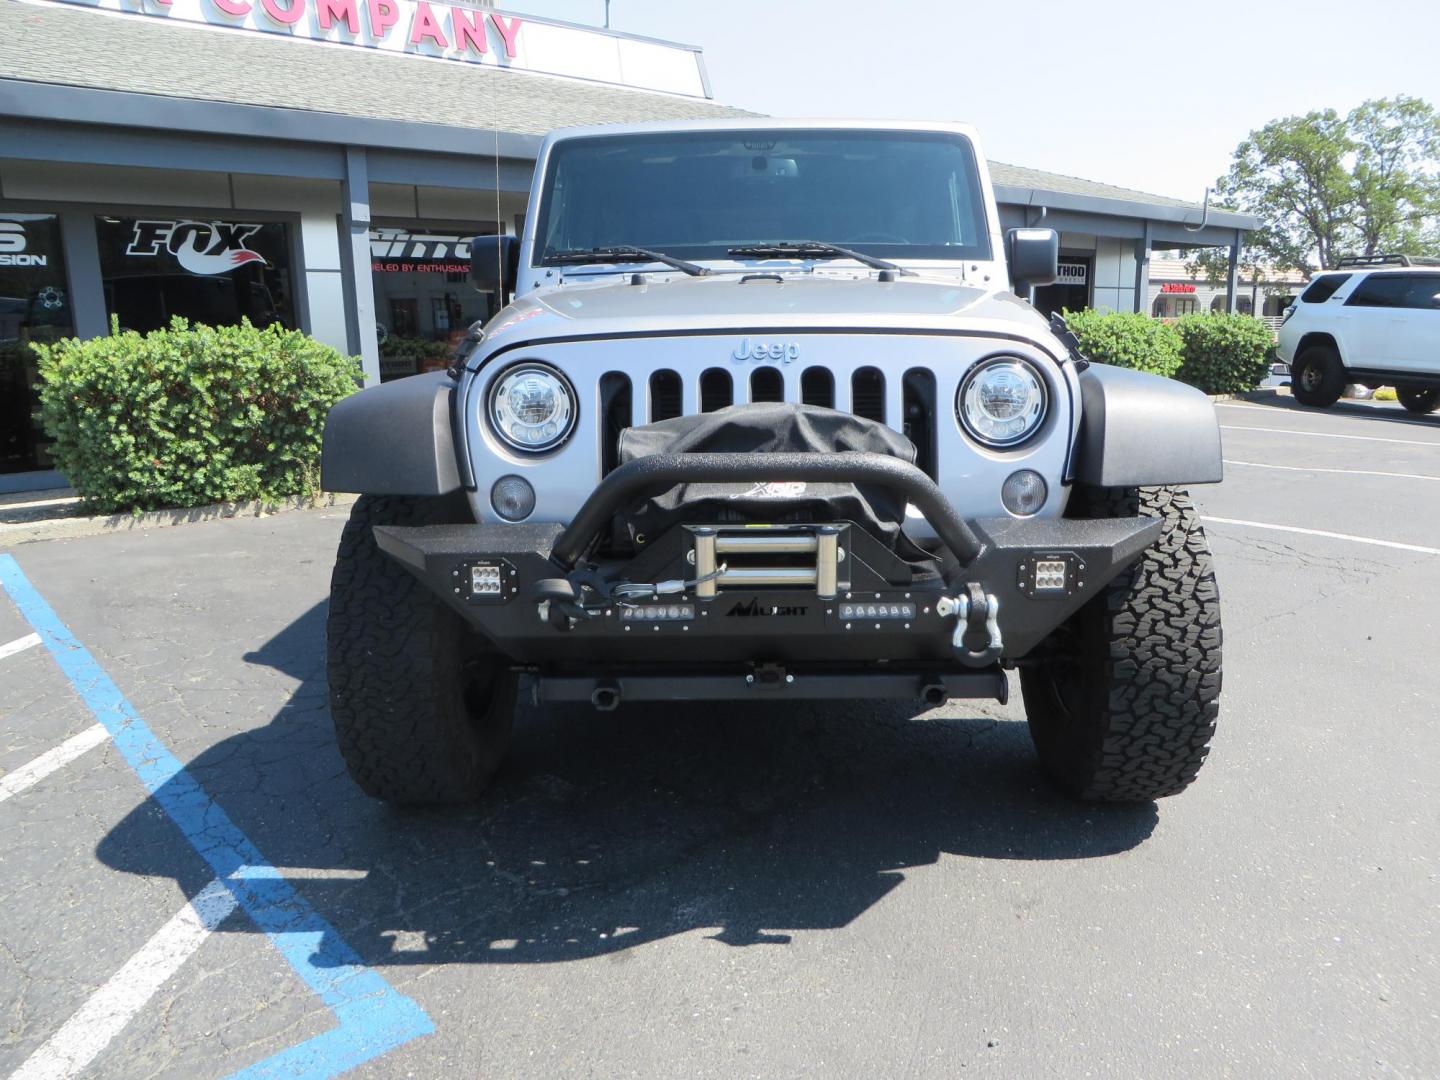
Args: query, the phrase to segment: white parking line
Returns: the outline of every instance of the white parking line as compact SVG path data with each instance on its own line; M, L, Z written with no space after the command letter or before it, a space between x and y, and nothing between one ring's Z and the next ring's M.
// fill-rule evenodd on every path
M1203 522L1301 534L1341 540L1363 544L1432 555L1440 555L1440 548L1409 544L1399 542L1328 531L1276 524L1220 517L1202 516Z
M1254 426L1233 426L1221 425L1221 430L1239 431L1264 432L1348 440L1377 442L1430 447L1440 449L1440 442L1395 439L1379 437L1317 432Z
M38 633L33 633L0 646L0 660L4 659L41 644L42 640Z
M1271 406L1245 405L1228 402L1214 402L1215 407L1265 412L1273 416L1288 415L1316 415L1311 411ZM1426 427L1436 431L1437 425L1432 421L1417 417L1409 417L1398 415L1389 415L1386 422ZM1381 411L1394 412L1387 409L1385 403L1361 400L1346 401L1347 405L1356 406L1373 411ZM1364 419L1342 411L1328 415L1360 420Z
M110 738L109 731L102 725L97 723L20 767L0 778L0 803L28 788Z
M67 1022L24 1062L9 1080L66 1080L85 1069L237 906L236 898L224 884L215 879L192 899L74 1013Z
M1440 476L1368 470L1286 466L1273 464L1225 459L1223 464L1294 472L1323 473L1362 476L1371 476L1436 481L1440 481Z

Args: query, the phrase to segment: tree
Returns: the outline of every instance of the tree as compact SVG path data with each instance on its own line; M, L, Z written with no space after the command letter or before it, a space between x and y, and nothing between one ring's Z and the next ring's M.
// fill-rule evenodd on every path
M1272 121L1248 136L1236 149L1229 172L1218 181L1217 192L1229 206L1259 216L1262 227L1248 237L1248 261L1262 261L1281 269L1313 270L1333 265L1341 256L1387 252L1440 255L1440 114L1422 99L1401 96L1366 101L1343 118L1332 108ZM1213 273L1215 252L1196 260L1201 267Z
M1372 255L1384 251L1422 254L1440 244L1440 221L1440 170L1435 166L1440 156L1440 117L1430 105L1416 98L1401 97L1366 102L1350 114L1349 125L1357 146L1353 170L1357 207L1355 222L1363 254Z

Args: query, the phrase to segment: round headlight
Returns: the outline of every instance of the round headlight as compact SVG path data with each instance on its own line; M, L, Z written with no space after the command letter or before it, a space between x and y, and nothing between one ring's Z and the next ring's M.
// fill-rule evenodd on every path
M1032 435L1043 420L1046 409L1045 385L1039 373L1029 364L1018 359L998 358L980 364L964 381L959 391L956 406L959 419L966 431L979 442L990 447L1006 447L1015 445Z
M508 445L524 451L545 451L564 441L572 431L576 414L574 394L566 380L555 370L543 365L526 363L510 369L495 380L490 393L489 414L495 431Z

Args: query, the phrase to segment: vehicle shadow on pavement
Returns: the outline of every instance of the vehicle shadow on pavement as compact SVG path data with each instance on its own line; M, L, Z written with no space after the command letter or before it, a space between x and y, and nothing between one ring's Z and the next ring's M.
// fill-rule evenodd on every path
M1390 407L1341 400L1328 407L1320 408L1301 404L1291 397L1279 395L1247 399L1244 404L1274 409L1278 411L1320 416L1333 415L1396 424L1440 429L1440 413L1424 415L1410 413L1394 403L1390 403Z
M977 703L959 703L921 720L914 709L859 704L839 707L754 704L633 707L602 715L587 708L522 709L511 754L490 791L473 807L451 810L395 810L364 797L346 776L330 728L323 670L323 603L245 659L302 680L288 704L266 725L220 741L186 766L192 775L368 964L545 963L596 956L703 927L729 945L789 942L788 931L842 928L903 884L907 870L956 856L977 859L1073 859L1112 855L1147 839L1158 820L1154 805L1119 807L1081 805L1054 792L1040 773L1023 723L978 716ZM106 835L97 852L106 864L132 873L178 877L190 896L204 886L191 851L151 799ZM254 929L247 920L232 920L227 929Z

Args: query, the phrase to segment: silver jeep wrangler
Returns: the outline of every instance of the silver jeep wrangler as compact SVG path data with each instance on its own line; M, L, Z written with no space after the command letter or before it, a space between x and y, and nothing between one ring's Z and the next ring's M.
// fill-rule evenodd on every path
M468 339L451 370L368 388L334 407L325 430L323 486L360 495L340 543L328 612L328 680L339 745L353 777L369 795L402 803L463 801L481 792L502 759L517 701L583 703L608 711L632 702L900 699L935 707L952 698L1005 699L1016 668L1040 762L1063 788L1085 799L1137 801L1178 793L1196 777L1215 727L1221 679L1220 605L1204 533L1181 484L1219 482L1223 471L1215 412L1198 390L1155 376L1089 363L1060 319L1045 320L1015 292L1054 279L1059 240L1051 229L1002 229L976 134L965 125L736 121L609 127L556 132L543 143L522 237L477 237L471 267L476 286L514 300Z

